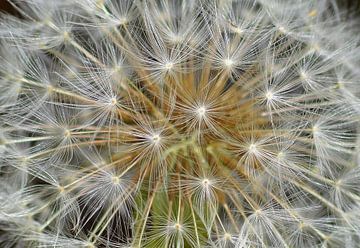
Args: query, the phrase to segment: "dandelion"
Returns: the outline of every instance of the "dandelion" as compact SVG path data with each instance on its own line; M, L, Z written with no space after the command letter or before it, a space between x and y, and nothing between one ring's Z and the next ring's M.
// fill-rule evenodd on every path
M0 15L0 247L185 247L222 247L226 248L265 247L301 248L306 247L357 247L360 236L360 202L359 137L360 105L359 40L356 25L340 11L335 1L231 0L155 0L81 0L77 1L33 0L27 1L9 0L19 15Z

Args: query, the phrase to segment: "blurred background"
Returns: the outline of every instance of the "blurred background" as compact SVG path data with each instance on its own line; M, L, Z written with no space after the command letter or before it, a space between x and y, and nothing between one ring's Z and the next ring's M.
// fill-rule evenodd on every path
M338 3L339 7L343 9L345 12L345 10L350 11L349 15L359 15L360 13L360 0L327 0L330 1L335 1ZM16 14L16 11L11 4L9 4L8 0L0 0L0 11L9 13L14 14ZM14 2L16 2L16 0L11 0ZM61 1L59 0L54 0L57 1ZM122 0L118 0L116 1L120 1ZM52 0L48 0L50 1ZM73 0L75 1L77 0Z

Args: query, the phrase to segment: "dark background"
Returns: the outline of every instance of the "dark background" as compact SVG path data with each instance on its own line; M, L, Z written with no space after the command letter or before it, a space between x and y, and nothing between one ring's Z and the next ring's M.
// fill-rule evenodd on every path
M16 14L16 10L14 10L14 8L9 4L7 0L0 0L0 11L2 12L6 12L12 14Z

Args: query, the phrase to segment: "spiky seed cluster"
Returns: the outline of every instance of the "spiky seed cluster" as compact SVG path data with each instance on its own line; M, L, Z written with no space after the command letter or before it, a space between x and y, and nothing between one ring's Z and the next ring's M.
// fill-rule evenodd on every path
M13 4L21 17L2 15L0 28L1 46L0 79L0 247L190 247L358 247L360 236L360 178L358 133L360 106L359 37L350 19L345 24L334 1L230 0L159 0L153 1L133 0L13 0Z

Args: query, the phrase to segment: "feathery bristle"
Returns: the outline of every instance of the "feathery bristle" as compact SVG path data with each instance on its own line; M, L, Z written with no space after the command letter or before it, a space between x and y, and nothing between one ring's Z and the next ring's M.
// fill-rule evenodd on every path
M285 247L357 247L360 236L360 181L359 158L360 70L358 29L352 20L343 21L343 15L334 1L236 0L158 0L154 1L136 0L63 0L10 0L20 17L1 14L0 36L0 247L133 247Z

